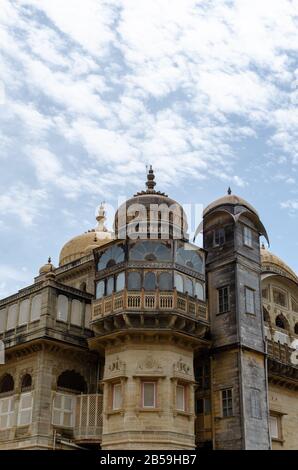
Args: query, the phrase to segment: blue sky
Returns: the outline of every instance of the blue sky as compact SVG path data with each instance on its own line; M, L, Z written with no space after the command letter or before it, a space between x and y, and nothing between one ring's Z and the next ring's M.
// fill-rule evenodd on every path
M0 298L29 284L49 255L57 266L60 248L70 238L95 226L95 211L102 199L115 207L119 196L128 197L144 186L145 164L154 165L158 186L180 202L205 205L224 194L230 184L234 193L245 198L257 208L271 238L271 249L298 271L298 241L297 237L298 203L297 172L298 168L297 53L298 44L297 1L283 0L149 0L0 0L0 244Z

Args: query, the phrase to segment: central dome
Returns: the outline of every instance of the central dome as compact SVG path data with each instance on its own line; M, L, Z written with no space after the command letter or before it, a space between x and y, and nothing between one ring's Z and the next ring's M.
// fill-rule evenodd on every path
M133 239L142 238L172 238L183 239L187 238L187 217L181 205L164 193L155 190L155 175L150 165L146 183L147 189L139 192L119 207L115 215L114 225L115 237L123 239L128 237Z
M280 274L286 277L289 277L297 282L298 280L297 274L282 260L277 256L266 249L264 245L261 245L261 252L262 268L263 272L273 272L276 274Z
M65 243L61 250L59 258L59 266L61 266L78 259L91 253L93 249L101 246L109 242L113 239L113 234L107 230L104 224L105 220L105 212L103 206L101 205L96 219L98 223L96 228L75 237Z

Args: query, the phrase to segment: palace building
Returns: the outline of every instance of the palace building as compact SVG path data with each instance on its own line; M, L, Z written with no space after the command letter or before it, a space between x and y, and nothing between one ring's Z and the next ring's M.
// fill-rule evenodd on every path
M58 268L49 261L39 271L33 284L0 301L0 341L6 357L0 367L0 449L167 449L298 449L298 278L295 272L260 242L268 237L256 208L230 192L205 208L202 223L198 230L203 236L203 247L199 248L187 235L187 217L181 205L155 188L155 177L150 167L145 188L117 209L112 233L105 228L105 208L100 207L95 228L70 240L62 247Z

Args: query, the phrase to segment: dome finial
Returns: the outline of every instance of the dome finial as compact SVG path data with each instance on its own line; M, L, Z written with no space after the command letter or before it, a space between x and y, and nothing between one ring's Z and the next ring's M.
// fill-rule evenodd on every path
M96 226L96 231L107 231L106 226L105 228L106 214L104 207L105 201L101 202L96 219L98 223L97 228Z
M154 188L156 184L155 180L154 182L155 176L152 167L152 165L150 165L149 170L147 174L147 182L146 180L147 191L145 191L149 193L153 193L155 192Z
M229 185L227 192L228 195L231 195L232 193L231 187Z

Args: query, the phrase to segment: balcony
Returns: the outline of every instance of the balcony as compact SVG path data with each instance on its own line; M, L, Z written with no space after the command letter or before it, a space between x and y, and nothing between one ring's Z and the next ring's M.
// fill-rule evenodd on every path
M196 319L208 322L208 315L206 303L194 297L190 297L188 294L177 292L176 288L171 291L160 291L157 289L154 291L145 291L144 289L140 291L129 291L125 289L121 291L94 301L92 305L92 322L115 313L123 312L167 312L183 314Z
M281 363L285 364L296 365L293 363L295 352L295 350L287 345L288 344L281 344L280 342L270 341L272 340L267 340L267 350L269 358L273 358Z
M87 395L84 394L77 396L76 411L76 425L74 431L74 442L84 444L100 443L102 438L102 425L103 403L103 395L97 394L91 394Z
M268 364L268 378L271 383L281 386L285 386L290 389L298 390L298 366L297 362L298 356L298 351L290 347L286 344L282 344L278 342L267 340Z

